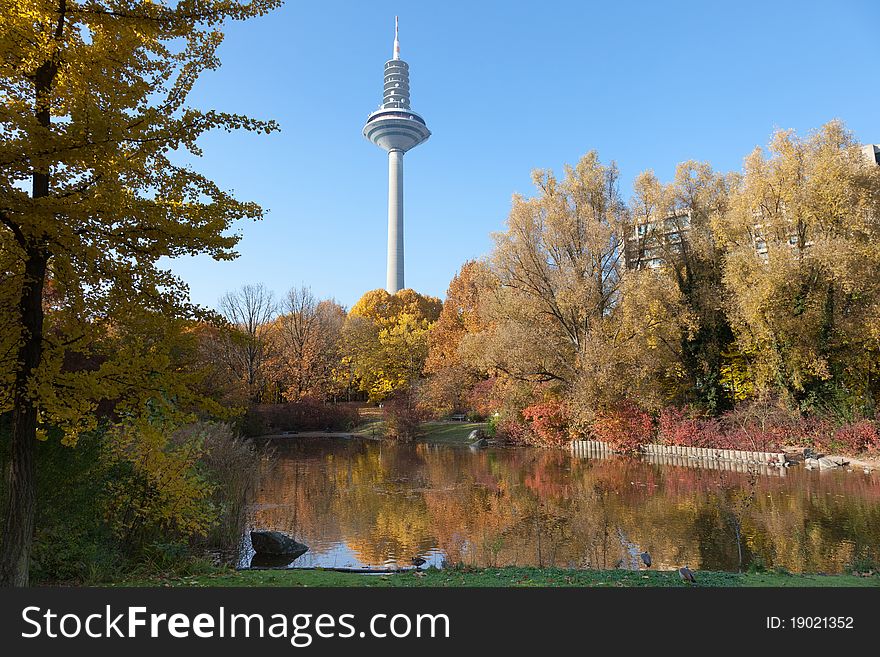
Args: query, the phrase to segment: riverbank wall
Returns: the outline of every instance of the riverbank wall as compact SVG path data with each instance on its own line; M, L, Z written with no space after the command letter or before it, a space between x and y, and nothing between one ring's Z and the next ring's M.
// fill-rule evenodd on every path
M746 472L755 471L766 474L783 474L788 463L783 452L763 452L668 445L647 444L641 446L641 453L648 461L660 464L700 467ZM592 440L577 440L570 443L570 449L573 455L586 458L601 458L610 456L616 453L608 443Z

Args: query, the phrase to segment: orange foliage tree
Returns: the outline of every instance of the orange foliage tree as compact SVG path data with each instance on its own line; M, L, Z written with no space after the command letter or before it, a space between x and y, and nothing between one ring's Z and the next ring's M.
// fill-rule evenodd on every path
M480 314L479 303L483 283L481 279L487 274L483 264L473 261L466 262L450 283L444 303L438 319L432 327L428 336L428 353L425 365L425 373L429 376L420 392L420 404L428 411L437 416L458 411L473 410L469 400L476 385L486 377L485 372L478 367L462 347L469 335L474 335L485 329L486 323Z
M336 374L340 367L342 356L342 331L345 320L345 309L333 300L318 300L307 286L291 289L283 303L282 314L269 326L269 340L272 346L269 367L269 376L280 397L288 401L297 401L307 397L324 400L337 392Z

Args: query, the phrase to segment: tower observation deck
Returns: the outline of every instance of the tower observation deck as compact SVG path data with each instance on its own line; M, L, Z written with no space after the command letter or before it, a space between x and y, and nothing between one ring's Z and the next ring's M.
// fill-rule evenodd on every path
M400 58L397 16L395 18L395 35L392 58L385 63L383 98L381 107L369 115L362 132L365 137L388 153L389 169L388 214L388 243L386 289L391 295L404 288L403 172L403 157L404 153L427 140L431 133L422 117L410 108L409 65Z

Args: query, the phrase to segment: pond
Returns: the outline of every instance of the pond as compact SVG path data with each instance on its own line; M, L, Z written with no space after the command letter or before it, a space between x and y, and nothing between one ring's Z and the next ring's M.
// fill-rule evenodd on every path
M248 528L283 530L311 548L290 567L410 567L413 556L436 566L459 563L480 566L553 566L583 568L637 568L642 550L651 554L654 568L669 569L687 564L693 569L730 570L753 567L784 568L793 572L840 572L857 561L880 561L880 478L877 472L809 471L799 466L760 474L662 464L631 458L578 459L565 450L490 448L474 452L465 447L321 438L274 441L275 457L264 465L261 487L252 503ZM246 535L240 565L249 566L253 553Z

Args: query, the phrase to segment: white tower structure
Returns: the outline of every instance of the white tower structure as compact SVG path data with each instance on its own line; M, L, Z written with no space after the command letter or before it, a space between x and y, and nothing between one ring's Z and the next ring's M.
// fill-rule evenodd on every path
M431 133L422 117L410 108L409 68L407 63L400 59L400 53L397 16L395 18L395 34L392 58L385 63L383 102L379 109L370 114L363 129L364 136L388 153L389 170L388 219L388 241L386 289L391 295L404 288L403 168L404 153L427 140Z

